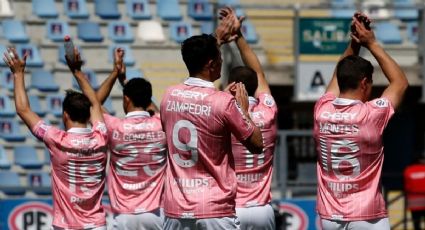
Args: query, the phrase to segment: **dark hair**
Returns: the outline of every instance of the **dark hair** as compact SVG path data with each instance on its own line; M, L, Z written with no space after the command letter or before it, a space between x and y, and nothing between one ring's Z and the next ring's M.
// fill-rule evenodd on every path
M204 34L193 36L183 41L181 48L181 52L183 60L185 63L188 70L191 75L199 73L208 62L210 60L214 60L218 58L220 54L217 44L216 38L210 35Z
M125 84L123 91L123 94L129 98L135 107L140 107L146 109L151 103L152 91L152 87L150 82L142 78L133 78Z
M62 104L63 110L65 113L66 111L71 120L77 122L82 123L86 123L90 118L90 111L91 103L87 97L87 96L81 93L71 90L67 90L66 95Z
M372 64L367 60L359 56L350 55L346 57L339 61L337 65L336 72L337 79L339 88L341 92L345 92L348 90L352 90L357 89L362 79L366 77L370 81L372 80L373 68Z
M233 82L240 82L244 84L246 89L249 96L254 96L256 90L258 86L258 83L257 74L254 70L249 67L243 66L239 66L232 69L231 70L229 74L229 78L228 82L229 84Z

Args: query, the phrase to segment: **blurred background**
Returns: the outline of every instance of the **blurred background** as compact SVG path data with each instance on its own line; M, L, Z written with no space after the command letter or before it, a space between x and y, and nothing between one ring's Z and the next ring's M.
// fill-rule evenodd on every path
M317 183L316 174L316 153L312 136L314 102L324 91L339 57L344 50L349 40L351 17L355 11L365 12L374 20L372 25L377 39L402 67L406 74L410 84L401 106L390 122L384 134L385 158L382 181L393 229L412 229L410 214L406 211L403 181L403 172L406 167L424 154L425 115L424 104L425 83L423 79L425 68L423 55L425 51L423 0L414 0L198 0L0 0L0 54L9 46L14 46L20 55L28 51L26 83L32 109L49 123L63 127L61 106L65 89L78 87L69 72L64 59L63 37L68 34L80 49L85 62L84 69L93 87L97 88L112 70L112 52L117 47L124 47L126 54L127 78L140 77L148 79L153 85L153 101L158 104L166 87L182 82L188 75L180 54L180 43L189 36L204 33L212 33L217 23L217 10L224 5L235 7L238 15L247 17L242 29L244 35L259 57L279 109L278 120L279 135L276 147L272 191L279 229L317 229L317 218L314 209ZM13 99L13 77L1 60L0 65L0 229L49 229L51 218L50 160L44 144L34 138L16 114ZM222 45L223 60L223 78L216 82L217 87L226 86L226 76L229 69L242 64L237 50L233 44ZM379 97L388 83L375 60L365 49L360 53L375 65L373 97ZM122 117L121 88L117 83L104 106L112 113ZM105 190L105 203L108 210L107 192Z

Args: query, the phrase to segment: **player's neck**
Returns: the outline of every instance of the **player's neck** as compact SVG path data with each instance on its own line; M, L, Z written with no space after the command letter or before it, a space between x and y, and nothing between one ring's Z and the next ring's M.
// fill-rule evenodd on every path
M67 130L68 130L72 128L87 128L87 124L86 123L82 123L73 121L68 121L64 124L66 129Z
M217 80L206 71L201 71L200 73L192 74L190 74L190 77L197 78L207 81L211 82L215 82L213 81Z
M134 112L142 111L146 111L146 110L140 107L132 107L127 109L127 113Z
M354 100L358 100L362 101L363 99L363 97L361 93L356 90L352 91L348 91L343 93L341 92L339 96L339 98L349 99Z

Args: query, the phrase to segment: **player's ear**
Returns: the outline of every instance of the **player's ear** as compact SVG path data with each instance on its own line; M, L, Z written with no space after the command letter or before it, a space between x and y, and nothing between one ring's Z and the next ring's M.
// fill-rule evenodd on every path
M360 82L360 87L362 90L366 90L368 85L369 81L365 76Z

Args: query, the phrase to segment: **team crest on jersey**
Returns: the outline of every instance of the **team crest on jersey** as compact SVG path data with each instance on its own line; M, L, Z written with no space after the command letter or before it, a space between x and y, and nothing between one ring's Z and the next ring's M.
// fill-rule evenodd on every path
M97 127L95 128L98 130L103 133L106 133L107 131L105 123L98 123Z
M267 107L271 107L275 104L274 100L270 95L266 94L265 97L264 101L264 105L269 106Z
M379 99L374 102L376 106L381 108L388 107L388 101L384 99Z

